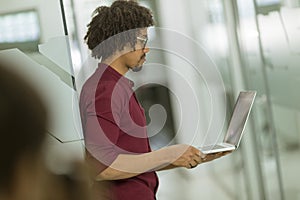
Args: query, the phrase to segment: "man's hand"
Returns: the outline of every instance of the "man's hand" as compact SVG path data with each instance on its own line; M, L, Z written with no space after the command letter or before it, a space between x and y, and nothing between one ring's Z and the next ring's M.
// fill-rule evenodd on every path
M222 152L207 154L204 155L206 156L202 159L202 163L209 162L213 160L217 159L226 155L232 153L232 151L224 151L226 152Z
M177 144L179 145L174 145L169 147L167 147L172 149L172 155L173 159L171 164L178 167L194 168L195 167L199 164L202 163L202 159L205 158L205 154L204 154L198 149L192 146L183 144Z
M173 148L173 157L174 159L171 164L177 167L184 167L190 169L195 167L199 164L208 162L219 158L228 154L232 152L232 151L221 152L217 153L208 154L204 154L198 149L192 146L183 144L177 144L179 145L174 145L167 148Z

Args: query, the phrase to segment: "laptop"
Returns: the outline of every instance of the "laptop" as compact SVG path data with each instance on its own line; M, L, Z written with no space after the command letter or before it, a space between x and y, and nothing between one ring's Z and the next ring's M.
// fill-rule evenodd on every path
M256 91L241 91L239 95L235 104L234 108L230 121L227 132L224 138L222 143L219 143L212 145L201 147L199 147L199 149L202 153L207 154L227 151L231 151L237 149L242 138L244 129L252 107L256 95Z

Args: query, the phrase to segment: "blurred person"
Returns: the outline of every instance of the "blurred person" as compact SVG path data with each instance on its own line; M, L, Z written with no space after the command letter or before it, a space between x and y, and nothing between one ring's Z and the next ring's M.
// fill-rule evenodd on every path
M44 185L45 189L44 200L90 200L91 196L89 186L89 181L86 166L80 161L73 161L70 165L70 170L66 173L61 174L57 174L49 172L47 179L47 181Z
M12 66L0 60L0 135L1 139L0 150L0 199L9 200L38 200L42 199L42 183L46 174L46 169L43 163L43 156L42 152L44 140L46 135L47 115L45 106L38 95L26 81L18 75L7 69Z
M154 151L150 147L146 127L145 113L138 101L132 88L134 83L123 75L130 70L137 72L141 70L149 50L146 46L147 40L147 28L154 25L153 17L150 10L132 1L116 0L110 7L104 6L98 7L95 11L84 38L94 58L101 60L95 72L84 84L80 95L80 109L86 149L86 159L91 171L91 175L93 179L93 199L131 200L135 199L152 200L156 199L156 193L158 186L158 179L155 171L183 167L190 169L195 167L199 164L211 161L228 153L210 154L206 155L191 145L179 144L170 146Z
M48 118L46 108L40 97L30 84L15 72L8 69L15 65L10 62L1 60L0 57L0 156L0 200L89 200L90 196L87 185L88 178L85 166L82 162L74 162L71 166L70 174L56 174L52 172L46 167L44 158L46 133Z

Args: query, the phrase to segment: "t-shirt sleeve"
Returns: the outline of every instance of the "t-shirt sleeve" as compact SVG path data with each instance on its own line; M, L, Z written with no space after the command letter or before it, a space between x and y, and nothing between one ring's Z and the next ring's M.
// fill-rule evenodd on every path
M122 106L124 103L124 97L121 96L122 91L118 91L119 89L113 84L115 83L106 82L98 87L96 91L94 103L92 103L88 106L93 107L88 109L94 111L90 112L86 118L85 132L86 158L88 163L94 170L96 174L100 173L108 167L117 157L121 152L120 148L117 145L117 143L121 133L119 126L122 110Z

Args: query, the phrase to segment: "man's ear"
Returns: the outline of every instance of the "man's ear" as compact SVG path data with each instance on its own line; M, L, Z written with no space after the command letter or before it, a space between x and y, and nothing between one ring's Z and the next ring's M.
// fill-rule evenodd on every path
M129 42L124 46L124 47L122 51L120 52L122 55L132 52L136 51L136 45L133 46L133 48Z

